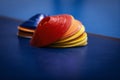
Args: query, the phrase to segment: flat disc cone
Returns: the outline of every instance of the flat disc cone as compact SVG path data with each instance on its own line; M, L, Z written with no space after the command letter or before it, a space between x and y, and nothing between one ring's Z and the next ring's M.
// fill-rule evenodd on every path
M31 40L31 45L34 46L39 47L43 47L55 42L61 38L69 28L71 24L72 19L70 15L64 14L63 15L51 16L44 18L39 24Z

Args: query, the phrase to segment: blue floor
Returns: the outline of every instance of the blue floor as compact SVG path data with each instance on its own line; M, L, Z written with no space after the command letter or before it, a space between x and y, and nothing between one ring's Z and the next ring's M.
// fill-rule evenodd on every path
M92 35L88 34L88 45L83 47L65 48L39 48L30 46L30 39L23 38L21 37L17 37L16 32L17 34L17 30L16 26L22 22L11 19L3 17L0 17L0 26L1 24L0 30L1 28L0 35L0 80L120 80L120 41L110 39Z

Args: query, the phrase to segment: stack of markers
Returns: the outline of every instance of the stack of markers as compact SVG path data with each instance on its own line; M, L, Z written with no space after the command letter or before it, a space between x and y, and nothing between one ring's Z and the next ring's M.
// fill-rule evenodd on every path
M38 13L40 14L37 14L33 16L29 19L18 26L18 31L17 35L21 37L28 38L32 38L33 33L34 33L37 26L42 19L46 17L46 15L44 14Z
M83 46L87 45L87 33L85 32L85 28L81 22L75 19L72 15L66 14L60 14L62 15L48 16L46 17L41 20L37 26L37 27L34 33L30 42L31 45L37 47L46 47L46 46L50 47L54 47L61 48L70 47Z

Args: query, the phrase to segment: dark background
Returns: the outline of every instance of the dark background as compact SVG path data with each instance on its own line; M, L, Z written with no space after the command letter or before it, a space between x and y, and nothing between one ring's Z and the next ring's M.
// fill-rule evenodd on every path
M0 15L5 16L11 17L22 20L26 20L32 16L38 13L44 13L50 15L60 14L65 13L72 14L75 18L80 20L85 26L86 27L86 31L92 33L104 35L113 37L120 38L120 18L120 0L0 0Z

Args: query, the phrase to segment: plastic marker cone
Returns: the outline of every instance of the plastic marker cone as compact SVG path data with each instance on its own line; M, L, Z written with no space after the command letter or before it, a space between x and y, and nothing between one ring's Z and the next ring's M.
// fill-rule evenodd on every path
M44 47L46 46L51 47L62 48L73 47L80 46L84 46L88 44L87 39L88 41L87 34L85 31L85 28L81 22L75 19L74 18L73 16L66 14L61 14L63 15L49 16L47 17L42 20L38 25L34 33L30 43L32 46L39 47Z
M60 39L69 28L71 24L72 19L70 15L62 14L64 15L51 16L44 18L39 24L35 32L31 41L31 45L34 46L39 47L43 47L55 42L56 41Z

